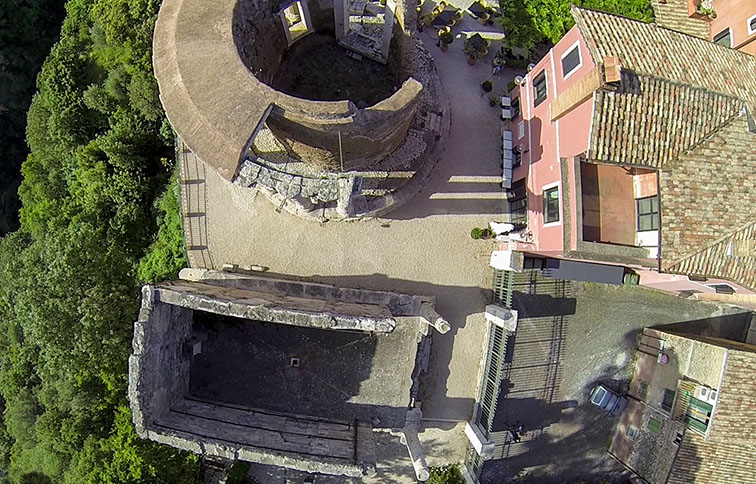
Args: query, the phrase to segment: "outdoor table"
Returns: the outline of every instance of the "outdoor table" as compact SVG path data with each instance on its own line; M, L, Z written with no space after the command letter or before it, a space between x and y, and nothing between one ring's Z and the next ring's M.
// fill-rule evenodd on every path
M488 12L487 6L483 5L480 1L476 1L478 2L473 3L468 9L470 13L474 15L476 17L481 17Z
M432 20L432 25L436 27L440 27L450 25L453 21L454 16L458 10L453 7L448 7Z

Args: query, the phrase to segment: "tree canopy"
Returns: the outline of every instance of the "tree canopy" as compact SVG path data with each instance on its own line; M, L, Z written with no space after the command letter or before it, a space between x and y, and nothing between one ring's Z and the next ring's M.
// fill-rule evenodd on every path
M20 229L0 240L0 401L4 408L0 429L0 468L7 471L11 482L110 483L190 483L198 481L197 457L136 438L126 398L127 366L133 325L138 309L139 276L152 280L173 276L184 260L175 184L168 185L173 171L172 132L161 110L151 66L151 37L159 0L69 0L59 41L53 46L37 79L37 91L28 110L26 137L30 152L22 167Z
M28 148L25 141L24 130L28 108L35 90L35 78L51 46L57 39L64 13L63 2L59 0L39 0L32 2L17 0L6 0L0 3L0 85L4 88L0 90L0 138L3 160L0 164L0 236L18 228L18 217L19 203L17 192L21 180L20 166L28 154Z
M651 21L653 17L653 11L649 0L500 0L502 13L501 24L507 32L508 44L512 47L520 47L530 53L536 45L546 42L556 44L575 23L570 11L572 5L603 11L643 21Z

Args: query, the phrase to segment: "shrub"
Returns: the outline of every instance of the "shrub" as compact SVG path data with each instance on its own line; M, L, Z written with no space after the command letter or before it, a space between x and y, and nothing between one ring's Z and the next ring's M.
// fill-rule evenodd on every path
M459 468L457 465L449 465L447 466L430 468L430 477L426 483L429 484L465 484L465 481Z
M482 88L484 92L491 92L493 88L493 82L490 80L486 80L481 84L481 88Z
M453 34L449 31L443 31L439 36L439 40L442 42L447 45L452 43L454 39L454 38Z
M495 235L493 231L489 228L476 228L471 229L471 237L474 239L487 239L491 238Z

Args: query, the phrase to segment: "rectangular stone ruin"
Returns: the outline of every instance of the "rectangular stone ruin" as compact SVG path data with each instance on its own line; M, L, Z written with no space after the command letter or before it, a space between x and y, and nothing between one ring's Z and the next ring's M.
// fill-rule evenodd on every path
M352 476L373 475L376 463L373 428L402 428L429 355L428 316L433 299L375 291L365 291L259 277L227 277L221 273L189 272L183 277L206 280L178 281L143 287L142 308L134 329L133 352L129 360L129 396L138 436L201 454L327 474Z

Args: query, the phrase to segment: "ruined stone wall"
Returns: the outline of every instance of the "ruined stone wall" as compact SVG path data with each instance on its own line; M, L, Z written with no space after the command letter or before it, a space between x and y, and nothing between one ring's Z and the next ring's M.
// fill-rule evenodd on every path
M282 23L278 13L278 1L262 0L252 1L242 0L237 3L233 15L233 37L240 56L243 62L260 81L269 84L276 74L283 55L288 46L288 44Z
M133 352L129 360L129 394L136 430L140 436L145 437L147 428L156 420L165 415L173 405L182 400L189 388L190 358L182 354L183 344L190 339L192 331L193 310L156 301L153 287L146 285L143 289L143 299L139 319L134 325ZM141 371L148 368L160 371Z
M316 32L325 33L331 33L335 30L334 7L334 0L307 0L313 28Z
M336 117L322 116L313 116L309 105L316 102L288 98L285 103L279 103L269 116L267 125L293 157L322 169L341 171L341 159L342 155L344 171L368 168L383 159L396 149L404 139L417 108L422 85L414 79L408 79L397 92L387 99L373 106L360 110L349 100L349 112ZM339 144L339 134L341 138L341 148Z

